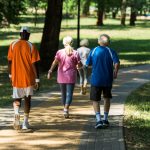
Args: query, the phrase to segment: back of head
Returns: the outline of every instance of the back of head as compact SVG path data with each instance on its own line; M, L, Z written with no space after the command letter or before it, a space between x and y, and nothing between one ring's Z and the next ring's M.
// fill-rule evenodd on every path
M22 27L21 27L20 31L20 35L22 40L28 40L30 35L30 31L28 27L24 26Z
M110 43L110 38L107 34L103 34L99 36L101 37L98 38L98 43L102 46L108 46Z
M71 36L67 36L63 38L63 44L65 48L66 53L67 55L71 55L73 51L72 45L73 43L73 38Z
M83 46L88 47L89 43L88 39L84 39L80 41L80 46Z

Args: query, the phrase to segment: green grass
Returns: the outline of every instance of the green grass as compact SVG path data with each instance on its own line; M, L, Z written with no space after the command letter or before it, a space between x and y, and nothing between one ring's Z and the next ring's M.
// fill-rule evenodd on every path
M150 135L150 93L150 83L147 83L133 92L129 95L126 101L125 108L125 116L124 120L125 130L125 137L127 145L128 150L132 149L143 150L148 150L150 147L150 141L149 143Z
M120 21L116 19L117 20L108 19L104 20L104 27L98 27L94 24L96 24L96 18L81 18L81 38L88 38L90 43L89 47L92 48L97 46L97 39L100 34L104 33L109 34L112 39L111 46L113 48L117 51L121 61L121 67L126 67L136 65L146 64L150 64L150 53L149 49L150 45L149 39L150 31L149 29L150 23L149 21L140 20L136 22L138 24L134 27L131 27L128 25L125 27L120 25ZM29 26L31 31L30 41L33 42L39 49L41 39L44 20L44 16L39 14L38 22L36 27L34 26L33 17L31 14L26 16L21 16L22 20L19 25L11 25L10 28L1 28L0 31L0 71L1 75L0 82L0 99L1 97L0 106L1 106L10 101L11 97L10 98L11 93L7 71L7 54L8 48L11 42L19 38L19 31L21 26ZM74 40L74 46L76 49L76 40L77 30L76 32L77 19L68 19L67 21L65 20L62 21L62 26L60 34L60 49L62 46L62 38L67 35L73 36ZM54 79L54 82L46 80L46 74L42 72L41 77L42 78L41 85L41 90L48 89L50 88L52 84L56 83L56 79ZM6 90L8 92L3 92ZM128 24L128 20L127 23Z
M112 40L111 47L115 49L118 53L121 61L121 67L126 67L136 65L146 64L150 64L150 41L150 29L149 31L150 22L143 20L138 20L135 27L128 26L120 26L120 21L116 19L117 20L108 19L104 21L105 26L101 27L96 27L96 18L81 18L81 28L80 32L81 34L81 38L88 38L90 43L89 47L92 48L97 45L97 39L99 35L104 33L109 34ZM148 150L150 146L149 142L150 136L150 100L149 102L150 96L150 83L149 83L135 91L128 97L125 108L125 117L124 121L125 125L126 140L127 144L129 150L131 149ZM21 26L29 26L32 34L31 33L30 41L34 43L38 49L40 44L44 19L43 15L39 16L38 22L36 27L34 27L33 16L29 15L27 16L22 16L22 20L19 25L13 25L9 28L1 28L0 31L0 85L0 107L6 106L11 104L12 100L11 96L12 92L12 89L10 85L8 76L7 71L7 53L8 47L12 41L19 38L19 31ZM62 20L62 26L60 36L60 47L62 47L62 38L67 35L71 35L74 39L74 46L76 49L76 38L77 32L76 30L77 20L75 19ZM56 87L56 74L55 72L51 81L46 78L47 73L42 73L40 79L41 77L41 84L40 91L35 94L37 94L42 91L49 91ZM127 19L127 25L129 22Z

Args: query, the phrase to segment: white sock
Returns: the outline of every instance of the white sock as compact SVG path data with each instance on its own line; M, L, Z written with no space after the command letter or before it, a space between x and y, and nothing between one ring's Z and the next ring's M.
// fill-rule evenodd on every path
M104 120L108 120L108 112L104 112Z
M24 123L28 123L29 114L24 114Z
M68 112L68 109L64 108L64 112Z
M96 112L96 120L97 122L101 121L101 117L100 112Z
M14 113L17 114L19 114L19 107L15 107L14 109Z

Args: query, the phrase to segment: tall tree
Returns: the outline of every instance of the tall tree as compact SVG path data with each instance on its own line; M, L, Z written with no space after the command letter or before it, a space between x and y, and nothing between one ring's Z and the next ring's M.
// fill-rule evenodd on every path
M121 25L125 26L126 14L126 10L127 0L122 0L121 9Z
M105 8L105 0L97 0L98 7L97 18L97 25L99 26L103 26L104 24L103 23L103 19Z
M46 10L43 8L46 8L47 0L26 0L27 6L28 7L33 8L34 20L34 25L36 26L38 18L38 11L39 9L43 9Z
M83 7L82 14L85 16L89 15L89 11L91 0L84 0L83 3Z
M45 18L45 22L44 26L42 39L40 47L41 64L41 68L43 71L47 71L54 58L55 54L58 49L59 43L59 36L61 25L62 16L62 12L63 0L48 0L48 5Z
M5 0L0 0L0 25L3 26L9 26L11 22L13 24L18 24L19 22L19 18L20 20L19 16L20 14L25 12L25 8L24 1L26 0L19 1L21 0L11 0L3 1Z
M131 7L130 20L130 25L133 26L135 25L135 23L138 12L139 10L141 12L143 8L143 6L147 5L148 3L147 2L149 1L143 0L131 0L128 2L130 7Z
M130 19L130 26L135 26L135 23L137 14L136 3L134 3L135 1L131 4L131 8Z

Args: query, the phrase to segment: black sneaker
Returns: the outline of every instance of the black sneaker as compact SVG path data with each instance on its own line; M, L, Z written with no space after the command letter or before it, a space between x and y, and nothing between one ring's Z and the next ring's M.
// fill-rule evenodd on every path
M103 120L103 125L104 127L108 127L109 125L109 121L107 120Z
M96 123L95 128L96 129L101 129L103 127L103 123L104 122L100 121Z

